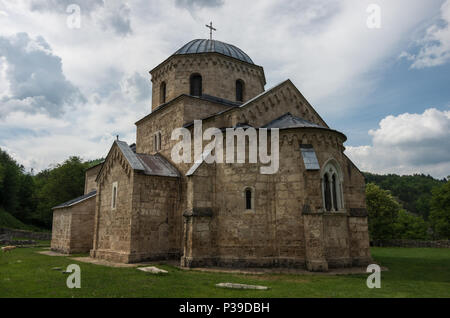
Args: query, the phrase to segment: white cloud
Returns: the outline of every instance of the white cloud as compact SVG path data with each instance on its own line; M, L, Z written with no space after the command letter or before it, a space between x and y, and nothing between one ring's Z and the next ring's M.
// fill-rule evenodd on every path
M8 91L8 95L4 95L1 101L2 105L0 112L0 118L16 108L26 111L34 112L39 111L45 111L54 116L60 115L64 110L64 108L78 102L84 101L84 98L77 88L66 79L62 71L62 63L60 58L52 54L52 50L46 41L41 36L33 39L26 33L17 33L16 35L9 37L0 36L0 54L2 65L0 68L2 78L7 81Z
M436 66L444 64L450 61L450 0L447 0L442 6L440 12L440 20L426 29L425 34L421 39L416 41L416 43L420 48L418 53L414 54L406 52L401 53L400 58L405 58L412 62L411 67L418 69Z
M439 177L445 177L450 175L450 111L441 111L430 107L422 114L411 114L407 113L396 116L388 116L381 121L377 130L370 130L369 133L372 137L372 145L354 147L348 146L346 150L347 154L361 170L378 173L392 173L401 174L424 173Z

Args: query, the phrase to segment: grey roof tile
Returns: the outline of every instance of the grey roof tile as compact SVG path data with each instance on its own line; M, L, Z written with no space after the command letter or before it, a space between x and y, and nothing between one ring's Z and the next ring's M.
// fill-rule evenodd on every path
M118 140L115 141L122 153L129 163L133 170L143 171L146 169L145 168L140 160L138 159L136 155L126 142Z
M179 49L173 55L191 54L206 53L213 52L225 55L243 61L247 63L254 64L252 60L247 54L237 47L233 45L219 41L215 40L200 39L196 39L189 42Z
M94 191L76 198L63 203L59 205L52 208L53 209L57 209L69 207L79 203L88 199L92 197L96 196L96 190L94 190Z
M310 127L317 128L322 128L327 129L327 128L321 125L316 124L302 118L301 118L294 116L288 112L280 117L276 119L261 128L269 128L267 129L274 128L284 129L291 128L306 128Z
M177 169L169 162L165 158L158 154L154 155L142 154L136 154L137 158L142 162L145 168L144 173L147 175L163 176L172 177L179 177L180 175Z

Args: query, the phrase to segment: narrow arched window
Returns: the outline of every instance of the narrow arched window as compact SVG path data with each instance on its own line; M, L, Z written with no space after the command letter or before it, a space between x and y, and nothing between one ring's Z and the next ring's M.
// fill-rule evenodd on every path
M164 104L166 101L166 82L162 82L160 86L160 104Z
M338 211L339 210L338 206L337 195L337 185L336 174L333 174L332 179L332 193L333 207L334 211Z
M113 182L112 187L111 203L111 207L113 210L116 209L117 205L117 192L118 182Z
M201 96L202 94L202 78L200 74L192 74L190 80L190 95L195 96Z
M247 210L251 210L253 208L252 205L252 190L248 188L245 191L245 198L246 208Z
M243 102L244 98L244 82L241 80L237 80L236 83L236 101L241 102Z
M324 210L329 212L334 211L339 211L343 209L344 205L342 189L341 185L342 181L341 175L339 167L336 162L331 161L324 168L322 174L322 186L323 198Z
M331 211L332 206L331 199L330 186L330 182L328 173L327 172L324 176L324 193L325 207L326 211Z

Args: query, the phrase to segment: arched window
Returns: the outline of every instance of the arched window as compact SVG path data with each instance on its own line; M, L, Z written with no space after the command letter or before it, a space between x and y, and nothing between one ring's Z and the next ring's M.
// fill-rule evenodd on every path
M241 102L243 102L244 98L244 82L240 79L236 81L236 101Z
M202 78L200 74L192 74L190 78L190 95L195 96L201 96L202 94Z
M337 201L337 180L336 174L333 174L332 179L332 195L333 209L336 211L340 210L339 209Z
M245 196L246 208L247 210L251 210L252 208L252 190L248 188L245 191Z
M342 183L342 179L341 175L340 170L336 162L334 160L326 164L322 172L322 184L323 202L325 210L329 212L334 211L338 211L342 210L344 206L343 204Z
M326 173L323 178L324 186L324 194L325 208L327 211L331 211L332 204L331 201L330 184L329 177L328 173Z
M160 104L164 104L166 101L166 82L162 82L160 86Z
M245 187L242 192L243 202L243 209L245 206L245 210L254 210L255 206L254 201L255 203L255 192L253 187L247 186L249 187Z

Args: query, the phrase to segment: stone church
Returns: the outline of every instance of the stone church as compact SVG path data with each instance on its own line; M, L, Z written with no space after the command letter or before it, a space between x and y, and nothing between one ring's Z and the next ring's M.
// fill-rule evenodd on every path
M198 39L188 43L150 71L152 86L152 104L150 113L135 123L137 128L136 143L131 145L121 140L114 141L104 162L86 171L85 195L54 207L51 250L67 253L90 252L91 257L126 263L154 260L177 259L183 267L280 267L305 268L311 271L326 271L330 268L368 265L371 261L363 175L344 153L345 135L329 127L289 79L267 90L264 68L255 64L249 56L236 46L215 40ZM220 129L238 127L279 128L279 170L274 174L260 174L261 163L175 163L171 158L171 150L178 141L171 138L174 129L182 127L192 131L194 120L202 120L203 128L216 127Z

